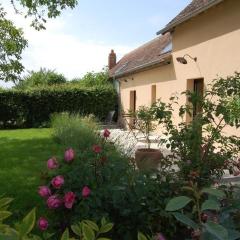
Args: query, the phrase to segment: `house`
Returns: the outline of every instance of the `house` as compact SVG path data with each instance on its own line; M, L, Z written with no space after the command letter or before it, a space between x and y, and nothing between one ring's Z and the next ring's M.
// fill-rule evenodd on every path
M140 105L149 105L160 98L164 101L168 101L172 93L180 92L187 90L185 89L203 91L207 84L219 76L224 77L229 75L233 75L235 71L240 71L240 0L193 0L190 4L162 29L158 33L156 38L125 55L120 61L116 62L116 54L112 51L109 57L109 74L113 78L119 93L122 108L124 111L137 109ZM186 100L185 96L179 99L179 104L184 104ZM176 121L180 121L179 116L175 114Z

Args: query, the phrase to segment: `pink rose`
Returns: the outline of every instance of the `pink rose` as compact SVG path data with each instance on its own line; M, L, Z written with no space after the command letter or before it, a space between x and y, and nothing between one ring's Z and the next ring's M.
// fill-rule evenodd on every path
M92 148L95 153L101 153L102 151L102 150L101 146L97 145L93 145L93 147Z
M66 208L71 209L75 201L76 196L75 193L71 192L67 192L64 197L64 204Z
M49 187L45 186L39 186L38 190L38 194L42 197L44 198L48 198L51 194L51 189L50 191Z
M86 198L90 195L91 191L89 187L85 186L84 186L82 190L82 197L85 198Z
M160 233L158 233L155 238L155 240L166 240L164 236Z
M47 200L47 204L50 209L54 209L58 208L62 205L62 201L57 195L54 195L50 196Z
M40 217L38 221L38 226L41 231L45 231L48 227L48 223L47 219L43 218L45 217Z
M71 148L70 148L66 150L64 156L64 158L66 162L70 162L74 160L75 154L73 149Z
M103 135L106 139L107 138L110 136L110 131L108 129L104 129Z
M59 175L59 176L54 177L51 182L52 186L57 189L60 189L61 187L64 183L64 177Z
M50 158L47 162L47 165L48 169L55 169L59 167L59 165L56 158L54 157Z

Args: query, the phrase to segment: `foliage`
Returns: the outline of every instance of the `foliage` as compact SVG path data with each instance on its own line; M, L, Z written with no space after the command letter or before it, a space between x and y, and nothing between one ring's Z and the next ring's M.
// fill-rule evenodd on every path
M59 74L54 71L41 68L40 70L36 72L32 71L30 72L28 76L27 76L22 80L15 86L16 89L25 90L33 88L44 87L50 86L58 84L62 84L66 83L66 78L61 74Z
M78 1L76 0L53 1L46 0L40 1L16 0L13 0L11 1L10 1L14 8L16 12L17 13L21 14L27 17L33 18L31 26L32 26L37 30L45 29L45 25L47 17L48 18L55 18L59 16L64 9L69 8L73 9L77 5Z
M174 173L167 170L154 175L150 174L145 174L138 172L128 158L121 155L107 139L108 135L106 129L100 136L87 126L74 116L70 116L63 115L64 121L60 118L59 125L66 124L66 119L70 118L69 122L73 122L73 127L69 129L70 133L66 132L67 136L63 142L71 141L71 132L76 129L79 139L73 152L71 148L66 150L64 159L54 159L50 160L44 189L50 189L51 195L63 200L62 205L54 209L49 209L47 214L54 231L60 231L77 221L87 219L91 219L98 222L102 216L116 224L110 237L114 239L136 239L138 230L150 234L163 231L166 235L173 236L175 227L170 215L164 210L167 200L173 196L179 189L179 183L171 180ZM66 203L66 195L72 197L71 204ZM95 143L86 134L88 132L94 136L95 134ZM82 127L76 128L76 122L88 129L83 131ZM44 201L51 203L49 195ZM167 226L171 226L166 231ZM67 147L73 147L68 144Z
M23 72L24 68L21 62L21 56L22 52L27 45L27 41L24 39L22 30L15 27L13 23L6 19L6 14L0 3L0 80L17 82L19 79L19 75ZM77 0L51 1L45 0L41 1L23 0L12 0L8 2L10 2L15 10L16 13L24 15L26 17L32 17L33 19L31 25L37 30L45 29L46 18L54 18L60 15L63 10L67 8L73 9L77 4Z
M96 131L98 130L98 126L96 121L93 116L82 117L77 114L60 113L62 114L54 114L51 120L52 124L51 125L53 129L53 136L56 141L61 144L66 148L72 147L75 149L85 149L89 146L91 146L99 142L101 140L96 141L97 137Z
M94 114L98 119L102 120L106 117L108 112L115 108L117 101L117 95L113 88L107 87L87 88L72 86L74 87L68 86L63 87L61 86L54 86L46 88L39 88L26 91L8 90L0 93L0 124L2 128L11 127L15 128L20 127L37 127L46 125L49 122L51 114L66 111L72 113L77 113L85 115Z
M228 197L224 191L220 189L211 188L207 188L199 189L196 183L190 186L182 187L183 191L187 192L190 196L182 196L176 197L170 200L167 205L166 208L167 211L172 212L173 216L184 225L192 229L191 235L192 239L199 240L197 239L214 240L235 240L240 238L240 232L236 231L236 222L234 222L234 217L240 213L239 206L239 200ZM191 208L188 207L191 203ZM226 188L223 185L222 188Z
M239 174L238 156L240 149L240 138L234 135L230 136L225 134L225 130L228 126L239 128L240 114L239 102L240 90L240 74L237 73L233 76L225 79L221 78L214 81L205 92L203 97L199 96L194 93L188 91L183 93L187 98L189 103L179 108L179 116L183 117L189 114L192 118L193 107L197 105L200 110L196 116L194 116L191 122L181 122L175 125L172 117L164 120L166 129L164 133L165 137L162 141L171 150L172 154L167 157L178 165L179 169L179 176L186 181L196 181L201 186L209 185L218 180L222 177L225 168L235 175ZM178 103L178 99L172 98L172 103L165 104L165 108L173 117L173 105ZM156 106L156 118L162 122L162 110L163 103L159 102Z
M78 84L85 87L103 86L108 85L106 86L111 86L111 82L109 80L108 71L106 70L99 72L89 72L82 77L83 78L78 79L74 79L69 83L74 84Z
M6 14L0 4L0 80L6 81L11 81L16 82L19 78L20 73L22 72L24 67L23 66L20 61L22 52L27 45L27 41L24 39L22 30L18 28L15 27L13 23L5 18Z
M39 239L34 236L34 235L30 234L34 227L36 218L36 210L34 209L27 214L22 221L17 224L15 228L10 227L10 226L3 223L3 220L7 219L12 214L9 210L8 212L9 205L12 201L14 199L0 197L0 237L1 239L12 240L19 240L30 239L34 240L35 239Z
M13 199L11 198L6 198L0 197L0 238L6 240L43 240L52 239L55 234L44 232L48 229L48 224L46 221L46 226L43 230L38 219L38 226L42 232L41 237L32 233L34 228L36 224L36 208L32 209L23 219L21 222L16 223L14 228L2 222L7 219L12 213L8 211L9 205ZM72 232L76 235L78 239L83 240L109 240L111 239L99 237L108 232L112 229L113 225L112 223L107 222L105 218L102 218L100 227L94 222L89 220L85 220L71 226ZM69 231L70 230L66 229L61 236L61 240L73 240L76 238L69 238Z
M98 226L95 222L88 220L84 220L77 224L72 225L71 228L74 234L82 239L91 240L111 240L108 238L100 236L103 235L107 233L112 230L114 224L107 222L105 218L102 218L101 221L101 226Z
M151 143L150 139L150 135L155 129L156 131L157 126L156 122L154 122L156 117L155 116L154 109L151 107L141 106L135 111L129 111L129 115L133 122L134 128L142 133L146 141L148 148L150 148Z

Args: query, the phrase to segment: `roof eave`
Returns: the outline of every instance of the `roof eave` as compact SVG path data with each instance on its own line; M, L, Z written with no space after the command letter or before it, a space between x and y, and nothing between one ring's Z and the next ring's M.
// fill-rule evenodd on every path
M124 72L118 74L114 74L110 77L116 78L119 78L130 75L135 73L140 72L160 66L165 64L172 58L171 51L167 53L166 52L164 58L161 59L156 61L141 65Z
M216 0L214 1L210 3L209 3L203 7L182 18L182 19L169 25L157 32L157 35L164 34L167 32L171 31L178 25L196 16L202 12L203 12L216 5L225 0Z

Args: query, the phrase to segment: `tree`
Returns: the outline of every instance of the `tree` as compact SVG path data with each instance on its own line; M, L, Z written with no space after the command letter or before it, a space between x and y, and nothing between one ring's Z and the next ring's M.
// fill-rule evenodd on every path
M16 28L12 22L6 19L5 18L6 14L0 4L0 80L17 82L19 75L23 70L24 68L20 61L21 59L21 55L23 50L27 45L27 40L24 39L22 30L18 28Z
M38 30L43 29L45 29L44 24L46 23L46 19L49 18L55 18L60 15L63 10L67 8L71 8L72 9L77 6L78 0L57 0L59 1L51 0L40 0L42 1L36 0L10 0L16 12L22 14L26 17L32 17L33 19L32 24L30 24ZM24 7L24 9L20 11L19 10L20 7Z
M49 86L53 85L62 84L66 83L66 78L61 74L57 73L54 71L41 68L39 71L31 71L28 76L27 76L21 81L17 84L15 88L18 89L26 90L27 89L45 86Z
M21 62L21 56L22 52L27 45L27 40L23 36L23 32L20 28L15 27L12 21L6 19L6 13L0 3L0 80L17 82L24 68ZM46 22L46 18L54 18L60 15L62 11L67 8L74 8L77 4L78 0L57 0L59 1L51 0L9 0L14 8L16 13L24 15L26 17L32 17L33 19L31 25L37 30L45 29L44 25ZM21 11L19 10L21 6Z
M72 83L76 83L81 85L83 86L90 87L108 85L112 85L110 81L109 80L108 71L106 69L102 69L104 70L100 72L89 72L85 74L82 78L76 78L71 81Z

